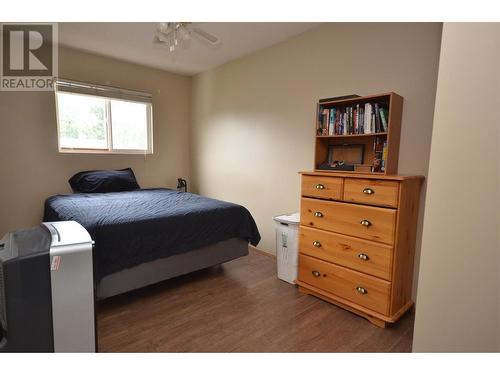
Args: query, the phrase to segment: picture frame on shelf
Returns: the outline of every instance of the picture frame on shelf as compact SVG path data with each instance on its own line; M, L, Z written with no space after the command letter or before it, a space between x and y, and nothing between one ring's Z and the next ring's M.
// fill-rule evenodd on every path
M329 146L327 159L322 163L320 165L318 169L329 170L351 171L355 171L355 165L362 164L364 155L364 144L347 144L337 145L333 144Z
M328 146L328 163L331 164L337 161L342 161L349 164L362 164L364 155L364 144L345 144L339 145L333 144Z

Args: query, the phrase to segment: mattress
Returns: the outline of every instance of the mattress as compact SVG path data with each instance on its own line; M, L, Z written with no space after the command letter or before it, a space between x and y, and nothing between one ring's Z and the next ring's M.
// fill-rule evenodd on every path
M107 275L151 261L190 251L232 238L240 238L256 246L260 240L260 234L253 218L247 209L240 205L168 189L142 189L128 192L58 195L48 198L45 203L44 221L75 220L85 227L95 241L94 258L95 273L98 280Z

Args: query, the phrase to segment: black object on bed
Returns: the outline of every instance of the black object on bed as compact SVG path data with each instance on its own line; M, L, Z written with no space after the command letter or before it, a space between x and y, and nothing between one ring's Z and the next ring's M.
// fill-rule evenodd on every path
M192 250L232 238L242 238L256 246L260 240L260 235L254 220L248 210L242 206L189 193L179 192L168 189L143 189L134 191L105 193L83 193L68 195L58 195L48 198L45 203L44 221L75 220L87 229L95 242L95 269L98 280L107 275L147 262Z
M140 189L133 172L131 168L128 168L120 170L104 170L86 171L80 172L71 177L68 181L74 192L89 193L101 193L127 191L137 190Z

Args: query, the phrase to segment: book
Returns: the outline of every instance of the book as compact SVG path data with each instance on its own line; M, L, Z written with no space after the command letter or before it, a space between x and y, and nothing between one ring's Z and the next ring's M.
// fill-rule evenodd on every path
M334 135L334 127L336 110L335 108L331 108L329 114L329 122L328 131L328 135Z
M342 134L347 135L347 112L344 111L344 116L342 120L343 120L342 123Z
M323 123L322 131L321 135L326 136L324 135L328 135L329 114L329 110L328 108L324 108L322 114L322 125Z
M364 106L361 106L360 109L359 120L360 118L360 134L365 134L364 127Z
M345 134L349 134L350 130L351 130L350 125L351 123L349 119L349 107L346 107L345 112L345 125L346 129Z
M379 107L378 103L376 103L374 104L375 120L375 133L380 133L381 131L380 122L380 118Z
M359 117L360 107L359 102L356 106L356 134L361 134L360 130Z
M385 108L381 107L379 109L381 122L382 126L382 130L383 132L387 132L387 111Z
M335 121L335 125L334 134L336 135L340 134L339 131L339 121L341 114L339 110L336 111Z
M375 139L373 146L373 151L374 157L373 161L372 172L380 172L382 171L383 147L383 141L381 137L377 136Z
M365 106L364 125L365 134L371 134L371 124L370 126L371 118L371 105L370 103L366 103Z
M354 134L358 134L358 123L357 108L354 108L353 113L353 118L354 130L353 128Z
M384 172L385 170L387 159L387 155L388 151L387 146L387 141L384 141L383 144L382 158L381 163L381 171Z
M354 134L354 117L353 108L351 105L350 110L350 120L351 130L350 134Z
M322 119L323 119L322 115L322 111L323 111L321 106L319 106L317 116L318 116L317 121L317 135L321 135L322 133L322 126L323 128Z

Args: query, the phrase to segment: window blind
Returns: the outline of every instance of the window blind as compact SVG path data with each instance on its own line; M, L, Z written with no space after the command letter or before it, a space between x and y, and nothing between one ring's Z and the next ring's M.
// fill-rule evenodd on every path
M147 103L152 103L152 94L144 92L124 89L115 87L93 84L70 80L64 79L57 79L55 87L57 91L95 96L140 102Z

